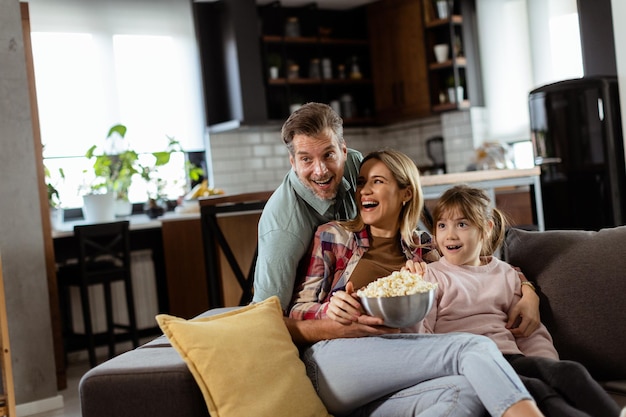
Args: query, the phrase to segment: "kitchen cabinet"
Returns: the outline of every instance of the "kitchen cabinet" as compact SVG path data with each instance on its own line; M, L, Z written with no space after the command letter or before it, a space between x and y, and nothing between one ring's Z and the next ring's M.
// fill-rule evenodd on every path
M450 0L444 3L448 5L448 13L442 13L435 5L440 2L424 0L423 5L424 29L429 82L430 86L430 103L433 112L438 112L468 108L472 105L477 106L483 105L482 90L479 62L479 52L477 42L475 0ZM435 48L443 48L443 56L437 59Z
M374 98L370 67L370 56L364 7L345 10L322 10L313 5L301 7L282 7L277 3L257 7L261 26L260 40L263 60L262 70L266 88L266 103L269 119L284 120L297 105L313 101L333 104L342 116L346 125L367 125L373 122Z
M431 115L430 93L424 37L422 1L418 0L382 0L369 5L367 10L372 64L372 72L376 101L376 114L378 119L384 123Z

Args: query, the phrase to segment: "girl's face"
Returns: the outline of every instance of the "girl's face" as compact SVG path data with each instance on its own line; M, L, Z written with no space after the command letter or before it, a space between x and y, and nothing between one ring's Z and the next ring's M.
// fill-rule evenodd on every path
M384 237L392 237L396 235L399 229L400 220L399 218L403 202L411 199L411 193L409 189L400 189L392 173L382 161L375 159L369 159L361 167L357 183L356 196L361 216L365 224L370 226L370 232L373 236Z
M435 223L435 238L438 248L443 256L451 263L455 265L466 265L477 266L481 264L480 255L484 237L478 227L472 224L457 210L450 210L444 212L440 219Z

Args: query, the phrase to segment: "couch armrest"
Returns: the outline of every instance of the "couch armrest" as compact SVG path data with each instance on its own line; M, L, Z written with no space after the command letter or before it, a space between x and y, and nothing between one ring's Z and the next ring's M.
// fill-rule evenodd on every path
M148 344L110 359L87 372L81 379L79 386L79 395L83 417L135 417L139 416L162 417L180 416L191 417L209 417L208 409L198 386L183 360L172 347L164 346L161 337Z

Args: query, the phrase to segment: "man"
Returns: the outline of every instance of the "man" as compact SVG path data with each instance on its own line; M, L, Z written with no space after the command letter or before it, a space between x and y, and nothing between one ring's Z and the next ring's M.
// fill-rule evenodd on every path
M293 113L283 125L281 133L283 141L287 147L292 168L265 206L259 222L258 253L254 282L254 301L258 302L274 295L279 297L283 310L287 309L292 297L299 264L307 252L317 226L332 220L346 220L356 216L355 188L362 154L347 148L343 136L342 120L328 105L309 102ZM285 320L296 343L308 343L341 337L358 337L394 333L398 331L380 326L382 320L364 315L354 325L344 326L332 320L315 320L299 321L286 318ZM508 324L513 325L517 317L521 316L521 323L512 331L518 335L529 335L539 326L538 298L532 290L526 288L522 301L515 307Z

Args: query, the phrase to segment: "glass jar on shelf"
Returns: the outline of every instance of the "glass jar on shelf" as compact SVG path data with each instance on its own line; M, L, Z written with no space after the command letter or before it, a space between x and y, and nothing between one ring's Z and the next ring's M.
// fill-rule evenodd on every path
M351 60L350 71L350 78L353 79L361 79L362 75L359 64L358 59L356 56L352 56Z
M318 58L314 58L310 60L309 69L309 78L316 79L317 79L321 78L320 67L320 61Z
M322 61L322 75L324 79L332 79L332 63L330 58L323 58Z
M338 67L338 78L340 79L344 79L346 78L345 65L343 64L339 64Z
M288 66L287 78L290 79L295 79L299 78L299 65L295 64L292 64Z
M300 27L298 17L292 16L287 18L285 25L285 36L288 37L300 37Z

